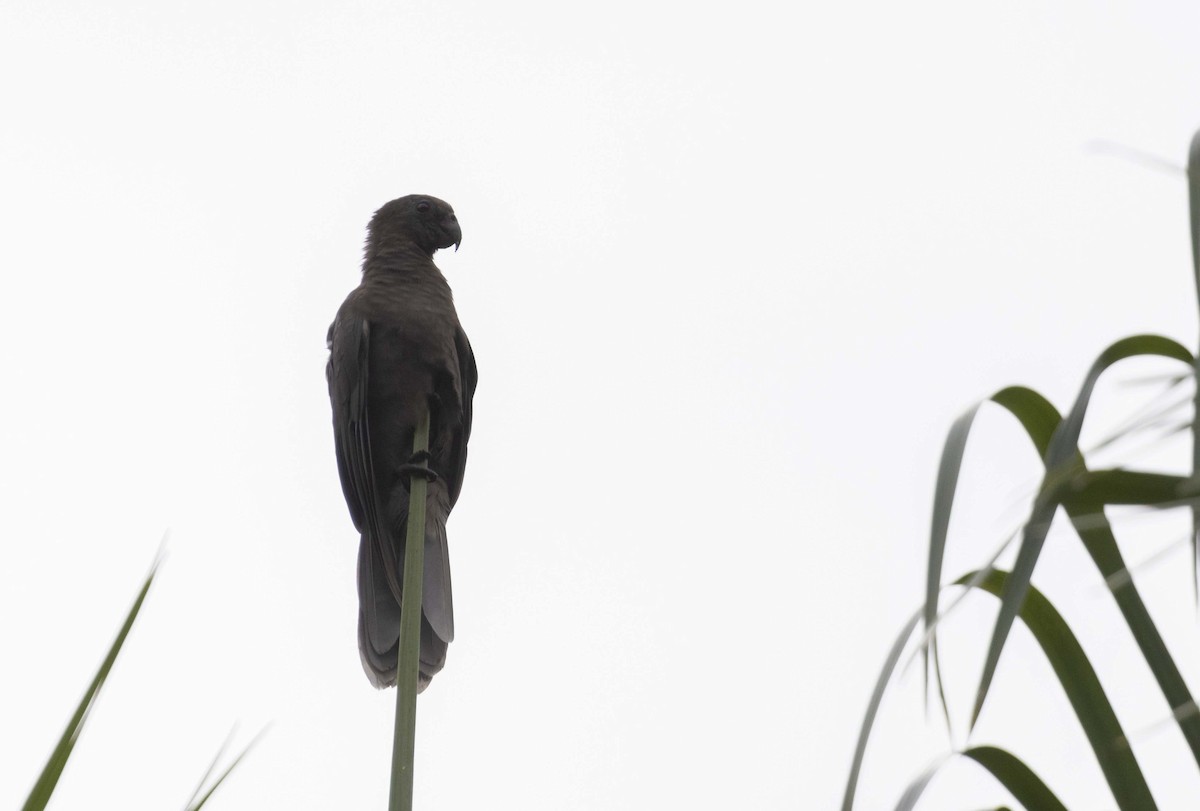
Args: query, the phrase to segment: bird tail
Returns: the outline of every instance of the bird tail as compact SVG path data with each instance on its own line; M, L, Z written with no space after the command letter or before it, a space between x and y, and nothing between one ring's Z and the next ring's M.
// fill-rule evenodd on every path
M381 539L391 547L387 551L369 531L361 535L359 555L358 584L360 601L359 624L359 645L362 664L369 679L378 689L396 685L399 646L401 590L403 580L404 538L407 510L401 512L395 537L402 540L392 545L391 539ZM449 642L453 640L454 630L451 585L446 532L446 518L449 511L444 488L431 489L426 519L418 687L418 692L423 691L433 677L444 666ZM394 561L394 577L389 577L389 561Z

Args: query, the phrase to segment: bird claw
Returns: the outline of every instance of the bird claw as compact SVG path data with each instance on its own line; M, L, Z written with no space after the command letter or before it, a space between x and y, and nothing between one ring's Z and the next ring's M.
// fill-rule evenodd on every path
M431 458L428 451L420 451L412 455L407 462L399 467L398 474L406 486L410 486L411 476L416 475L422 477L428 482L433 482L439 479L438 474L426 465Z

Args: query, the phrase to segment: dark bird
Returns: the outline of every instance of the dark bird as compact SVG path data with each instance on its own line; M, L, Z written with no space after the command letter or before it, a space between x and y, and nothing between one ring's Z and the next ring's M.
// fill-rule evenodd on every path
M327 369L338 468L351 519L361 535L357 576L360 605L358 632L362 663L370 681L379 689L396 684L405 538L410 475L418 475L421 461L430 469L425 536L419 675L420 691L443 666L454 629L446 520L460 493L472 420L472 400L478 378L472 348L459 322L450 287L432 259L435 250L461 244L461 229L451 205L427 195L409 195L383 205L369 222L361 282L340 307L327 335L330 354ZM413 458L413 436L423 409L431 410L429 456Z

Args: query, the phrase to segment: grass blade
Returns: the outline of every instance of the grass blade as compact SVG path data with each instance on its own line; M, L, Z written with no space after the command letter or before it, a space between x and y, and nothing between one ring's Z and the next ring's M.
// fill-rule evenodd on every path
M1061 423L1061 416L1049 400L1035 390L1022 386L1011 386L997 392L990 399L1010 412L1020 423L1034 445L1040 457L1044 459L1055 431Z
M213 758L205 772L198 783L192 795L187 801L186 806L189 809L194 808L196 801L200 798L205 786L216 769L217 765L227 750L237 730L236 724L230 731Z
M1121 586L1112 590L1113 596L1143 656L1175 717L1195 761L1200 767L1200 718L1194 713L1180 713L1180 709L1194 706L1192 695L1167 646L1151 617L1128 571L1114 534L1099 505L1075 499L1065 503L1065 510L1088 553L1107 582L1119 582Z
M852 811L854 799L869 736L872 729L887 686L890 682L904 648L922 616L920 608L908 621L897 636L882 668L868 704L853 757L849 776L842 804L842 811Z
M1078 440L1094 388L1103 372L1120 360L1139 355L1158 355L1191 364L1193 360L1190 352L1173 340L1157 335L1138 335L1119 340L1102 352L1090 370L1071 411L1054 432L1045 456L1046 476L1036 499L1031 519L1025 530L1011 577L1008 578L979 685L971 720L971 728L977 721L1009 633L1026 594L1050 525L1063 495L1063 489L1077 475L1083 471L1083 461L1078 449Z
M972 425L982 402L967 410L952 426L944 445L937 478L931 528L923 621L929 644L921 646L925 656L925 695L929 693L930 657L934 659L934 674L939 673L935 634L944 553L952 509L965 449ZM1001 390L988 399L1005 408L1016 417L1044 458L1054 431L1061 421L1057 411L1042 395L1027 387L1013 386ZM939 684L938 697L949 728L949 711L944 698L944 692Z
M1077 481L1069 488L1073 493L1065 503L1065 509L1075 529L1107 583L1128 572L1111 527L1102 510L1103 504L1167 504L1190 496L1193 484L1182 478L1129 471L1089 471L1083 466ZM1179 713L1178 708L1194 706L1192 696L1166 645L1131 580L1125 576L1126 586L1114 591L1114 597L1131 632L1175 716L1196 762L1200 766L1200 716ZM1038 450L1045 455L1050 439L1061 420L1050 402L1028 390L1006 389L994 396L993 400L1017 403L1027 401L1023 409L1008 409L1019 417Z
M912 811L918 801L931 781L952 758L952 754L947 754L936 759L911 781L895 807L895 811Z
M1035 773L1021 760L1005 750L991 746L982 746L966 749L958 754L972 760L987 769L1028 811L1067 811L1066 807ZM896 811L912 811L929 784L936 775L951 759L948 755L936 760L931 764L909 784L896 807Z
M160 561L156 560L145 580L117 636L84 695L23 806L23 811L40 811L46 807L85 724L96 699L111 670L136 619L156 574Z
M1030 585L1017 615L1031 632L1044 653L1075 712L1118 806L1123 811L1151 811L1157 807L1123 730L1089 660L1065 621L1053 606L1037 589ZM979 587L1000 598L1008 592L1008 581L1012 575L994 569L979 583ZM957 581L965 585L975 577L974 572Z
M267 731L264 727L246 746L204 793L200 796L203 786L215 770L217 763L227 748L234 732L232 732L220 748L186 807L186 811L199 811L243 759L259 741Z
M1156 807L1124 733L1089 661L1067 624L1044 596L1032 586L1018 616L1029 628L1048 659L1091 744L1120 809L1150 811ZM910 618L895 639L872 693L859 735L842 804L842 811L853 811L853 803L869 737L886 689L894 674L903 649L923 615L923 607ZM988 769L1024 804L1033 811L1045 808L1057 810L1062 807L1055 797L1027 767L1014 757L1015 764L992 751L994 747L975 747L962 753L981 753L975 759ZM1008 574L998 570L970 572L954 584L982 589L998 597L1003 593ZM936 761L911 782L896 808L911 809L944 762L944 758Z
M965 750L962 755L975 761L986 769L1029 811L1067 811L1066 807L1036 774L1021 760L1005 750L991 746L980 746Z
M1085 471L1072 482L1071 489L1076 492L1067 500L1078 503L1091 505L1098 509L1107 505L1175 506L1180 502L1195 497L1193 482L1189 477L1121 469L1107 469L1094 471Z
M923 624L931 643L923 647L925 684L924 694L928 701L931 658L937 655L934 627L938 612L938 597L941 587L941 575L953 503L966 446L972 425L982 403L978 403L970 408L954 422L944 444L936 481L927 567L926 596L923 613ZM950 725L948 708L939 682L938 696L948 725ZM934 673L940 671L935 662Z
M1089 403L1095 386L1103 372L1119 361L1136 356L1154 355L1176 360L1191 365L1195 362L1192 354L1178 342L1159 335L1136 335L1119 340L1102 352L1093 365L1088 374L1072 409L1065 421L1055 433L1047 454L1048 468L1052 470L1056 467L1069 461L1077 452L1078 440Z
M1189 218L1194 274L1198 298L1200 304L1200 131L1196 132L1190 146L1187 167L1189 206ZM1200 603L1200 505L1192 509L1192 555L1191 565L1194 598ZM1193 457L1192 476L1200 480L1200 382L1198 383L1194 396L1193 437ZM1200 381L1200 359L1193 366L1195 374Z
M1176 718L1196 762L1200 766L1200 716L1179 712L1179 708L1194 706L1192 696L1136 589L1127 577L1115 580L1127 571L1111 528L1102 510L1104 504L1141 504L1149 506L1167 506L1191 497L1195 483L1182 477L1122 470L1089 471L1083 466L1067 490L1071 493L1065 502L1066 511L1087 550L1107 582L1128 582L1123 588L1114 591L1114 597L1135 640ZM1032 389L1011 386L998 392L989 399L1005 408L1017 418L1040 454L1045 458L1051 439L1062 419L1050 402ZM930 578L934 583L940 581L940 564L937 571L931 567ZM930 603L927 596L926 613Z

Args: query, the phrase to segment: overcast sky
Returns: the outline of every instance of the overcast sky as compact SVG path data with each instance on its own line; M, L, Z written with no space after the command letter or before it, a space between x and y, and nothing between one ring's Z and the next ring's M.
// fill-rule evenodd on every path
M466 483L449 527L458 631L445 669L419 701L416 800L420 808L621 809L831 808L840 797L862 712L888 644L920 599L935 466L949 422L974 401L1011 382L1033 385L1065 409L1093 356L1122 335L1156 331L1193 344L1196 322L1183 178L1097 151L1095 141L1116 142L1181 164L1200 117L1200 10L1190 3L844 3L840 4L607 2L6 2L0 10L0 317L7 331L0 435L0 807L19 805L64 726L168 531L166 564L62 781L55 807L180 808L231 726L240 745L268 722L271 731L214 800L216 809L385 807L394 694L370 688L356 654L355 535L338 485L324 376L326 326L358 277L365 223L382 202L415 191L451 201L465 230L461 251L438 255L477 355L480 377ZM1112 806L1065 700L1046 687L1051 671L1019 628L974 741L1001 743L1027 758L1073 808ZM1053 535L1039 580L1079 630L1129 731L1149 729L1167 713L1076 539ZM1015 520L1039 467L1014 424L985 414L946 571L950 578L985 559ZM890 695L864 773L861 808L886 808L947 740L923 719L917 668ZM1195 689L1200 677L1185 553L1177 550L1138 579ZM1163 809L1191 808L1200 779L1176 730L1153 728L1133 742ZM948 657L958 717L966 717L992 602L968 605ZM964 763L933 783L927 809L1004 803L1004 792ZM1129 519L1132 561L1172 546L1183 524Z

